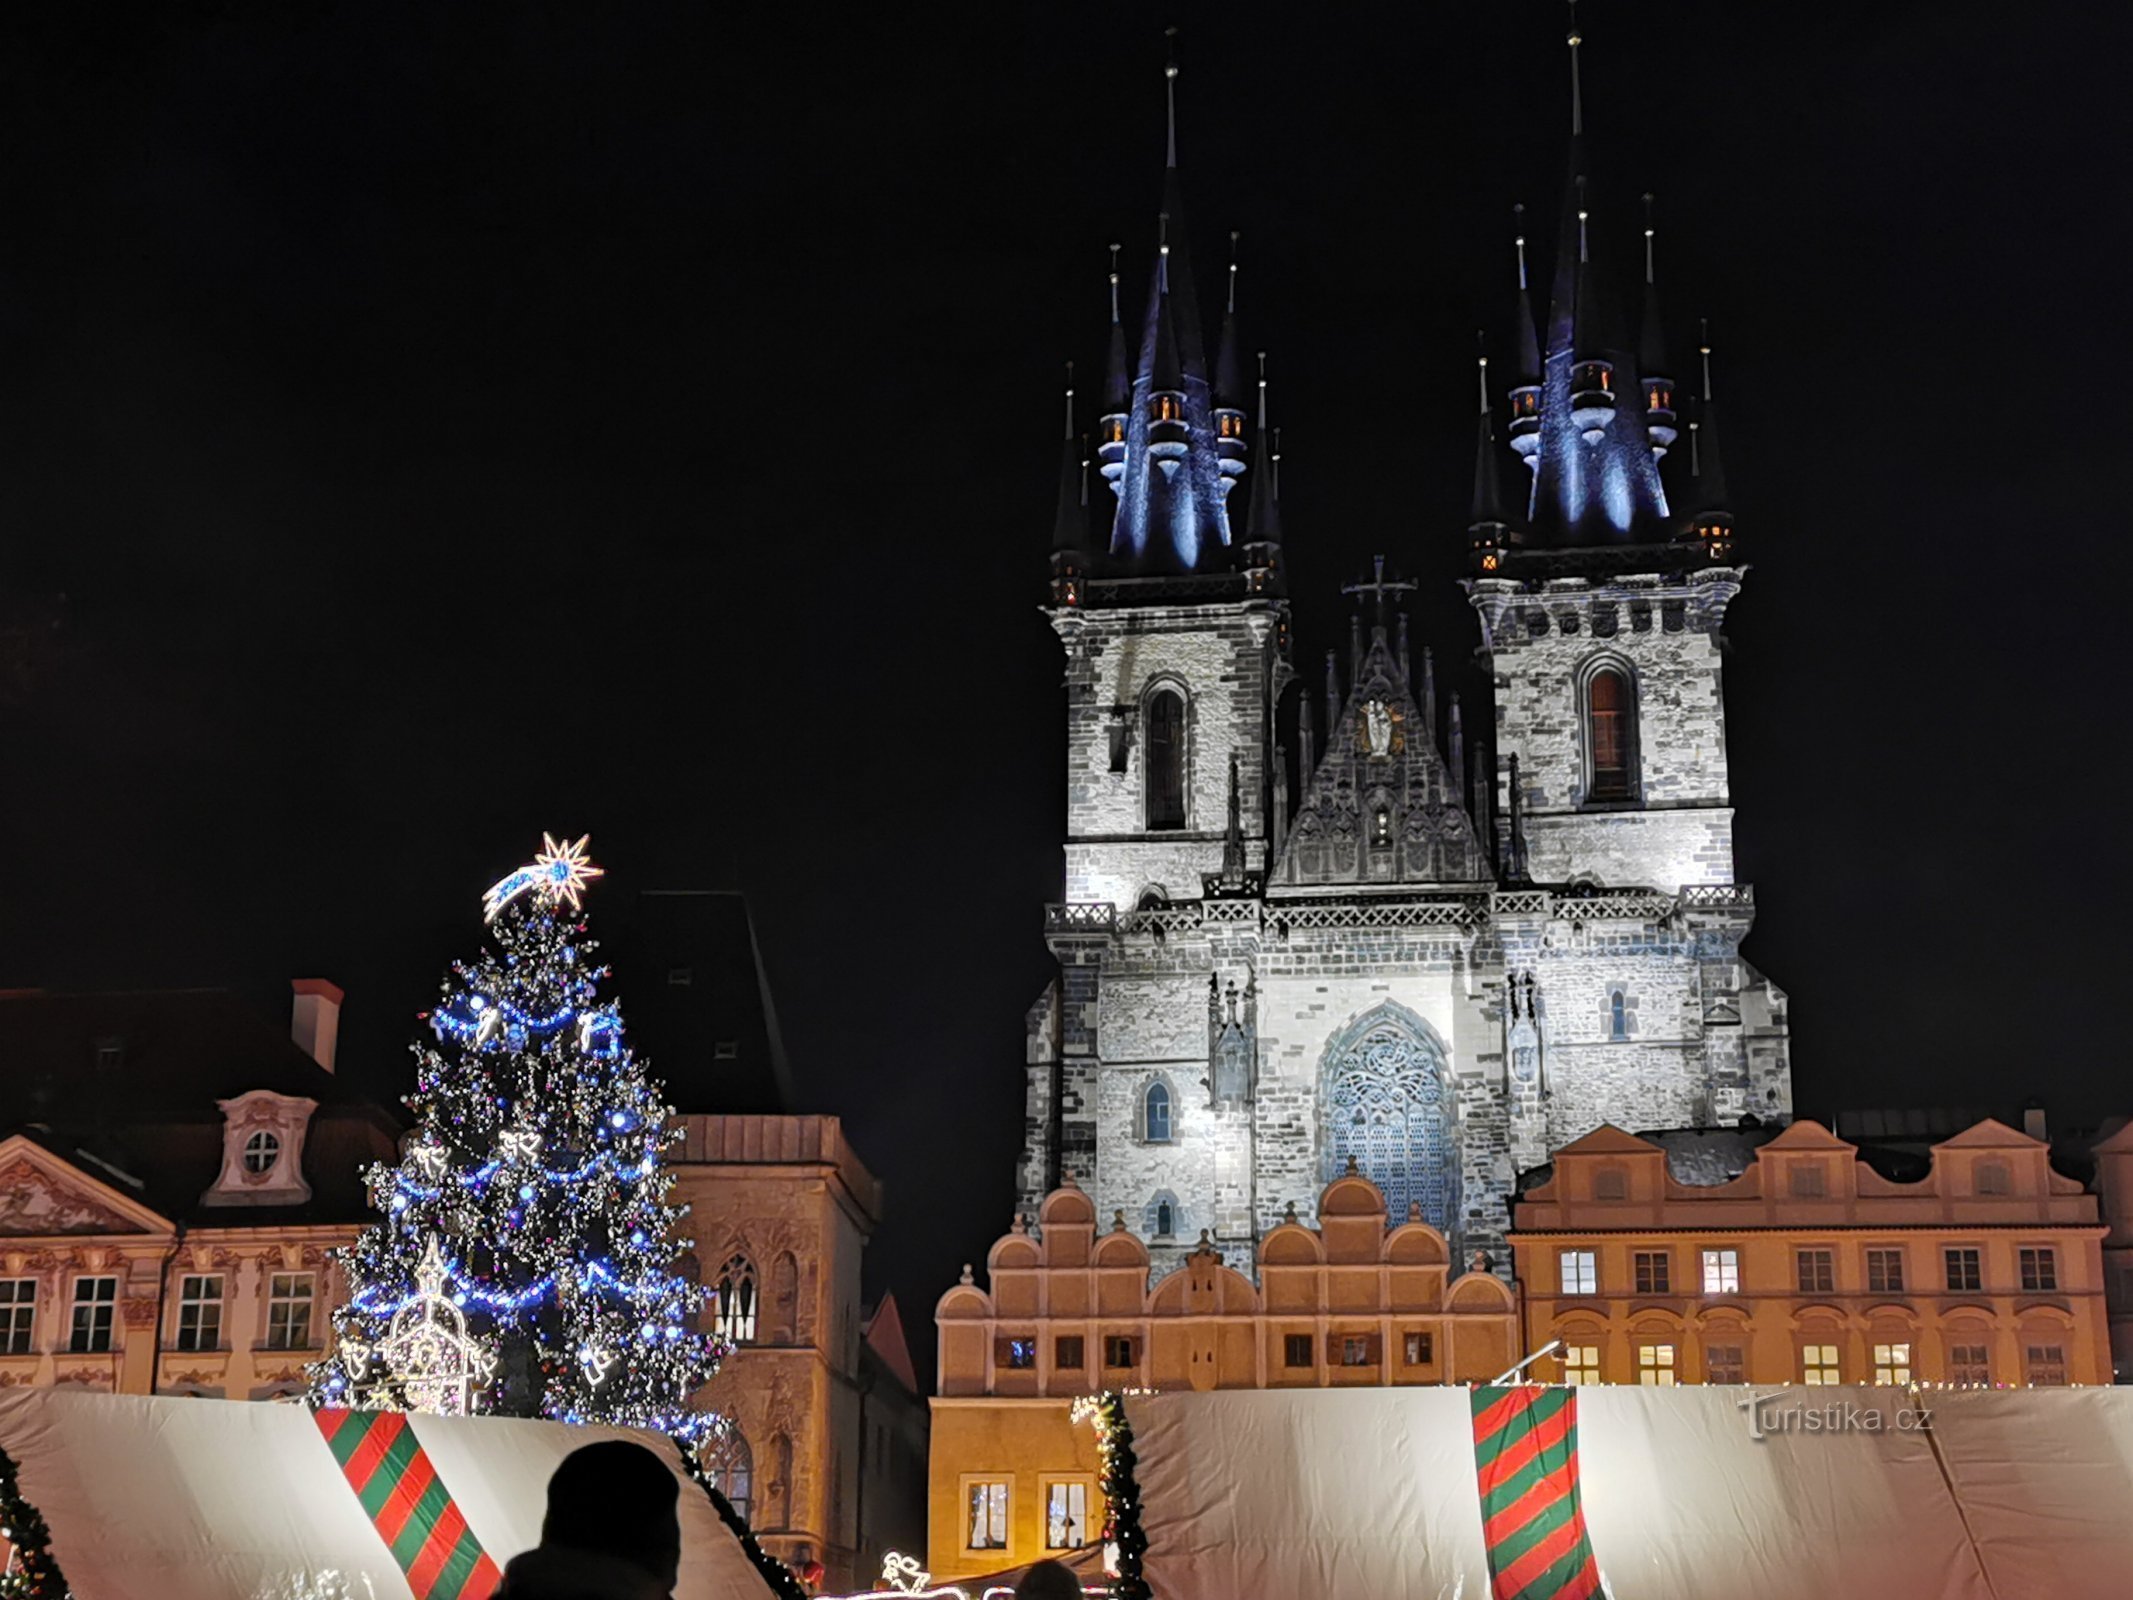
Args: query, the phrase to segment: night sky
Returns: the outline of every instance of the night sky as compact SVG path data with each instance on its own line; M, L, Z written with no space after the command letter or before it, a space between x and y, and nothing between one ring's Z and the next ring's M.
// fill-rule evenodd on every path
M1161 177L1161 15L1125 7L819 8L196 3L152 8L13 6L0 24L0 589L68 596L69 633L26 704L0 710L0 986L231 986L281 1018L292 975L344 983L343 1071L398 1094L418 1011L479 933L478 894L551 831L591 831L611 899L653 885L749 890L807 1107L841 1114L892 1196L870 1286L898 1288L923 1357L933 1299L1008 1221L1023 1092L1021 1015L1048 977L1039 907L1060 892L1060 653L1039 610L1053 512L1061 361L1101 362L1107 243L1123 241L1132 297L1146 281ZM1728 472L1751 577L1729 617L1729 711L1740 874L1759 889L1751 958L1792 994L1797 1107L2048 1103L2061 1124L2133 1107L2122 1042L2124 613L2133 564L2121 469L2132 433L2125 7L2087 5L1778 7L1595 0L1583 7L1596 226L1626 265L1642 191L1658 194L1660 284L1684 378L1695 315L1711 316ZM1553 217L1568 121L1563 5L1528 3L1183 12L1180 151L1207 302L1229 229L1242 230L1247 341L1269 350L1302 664L1346 637L1339 591L1377 551L1424 584L1417 621L1449 665L1477 642L1457 589L1471 470L1474 330L1509 336L1512 203Z

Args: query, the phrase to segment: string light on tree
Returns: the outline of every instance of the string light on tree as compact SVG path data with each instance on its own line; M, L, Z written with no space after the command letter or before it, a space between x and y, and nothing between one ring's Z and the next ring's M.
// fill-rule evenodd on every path
M629 1049L619 1008L599 991L609 974L577 913L586 884L601 875L582 837L566 845L547 835L537 859L495 884L483 899L490 945L474 960L455 963L427 1020L432 1038L417 1042L417 1085L407 1102L419 1125L402 1161L367 1175L382 1217L343 1256L352 1294L335 1316L337 1352L312 1371L317 1402L492 1412L647 1427L692 1440L709 1433L716 1418L690 1406L725 1351L697 1328L707 1291L677 1274L674 1226L683 1213L665 1201L672 1180L661 1159L676 1135L662 1094Z

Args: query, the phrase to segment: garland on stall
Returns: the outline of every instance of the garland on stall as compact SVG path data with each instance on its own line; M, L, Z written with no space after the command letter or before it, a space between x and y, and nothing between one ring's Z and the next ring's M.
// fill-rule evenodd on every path
M763 1549L747 1523L717 1487L711 1474L704 1466L695 1447L687 1441L675 1439L682 1459L693 1480L703 1489L726 1527L734 1533L746 1554L779 1600L809 1600L790 1567Z
M0 1572L0 1600L69 1600L68 1586L49 1548L49 1529L42 1514L20 1494L17 1463L4 1450L0 1450L0 1535L11 1548L4 1572Z
M1073 1412L1075 1422L1090 1422L1097 1431L1102 1490L1106 1506L1104 1538L1115 1574L1110 1592L1114 1600L1152 1600L1152 1591L1143 1576L1143 1559L1148 1543L1142 1526L1140 1493L1135 1474L1137 1459L1123 1394L1108 1392L1076 1401Z

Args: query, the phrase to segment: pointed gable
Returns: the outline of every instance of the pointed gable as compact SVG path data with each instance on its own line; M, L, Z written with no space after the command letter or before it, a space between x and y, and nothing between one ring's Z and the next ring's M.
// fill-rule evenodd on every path
M1611 1124L1603 1123L1591 1132L1554 1152L1554 1159L1559 1160L1567 1156L1632 1155L1648 1156L1655 1155L1664 1156L1664 1148L1649 1140L1639 1137Z
M2043 1149L2042 1142L1989 1116L1958 1134L1934 1144L1933 1149Z
M111 1184L73 1165L21 1134L0 1141L0 1236L21 1238L82 1235L171 1234L173 1223Z
M1307 777L1302 800L1272 879L1276 884L1472 883L1491 875L1458 789L1435 745L1430 729L1380 628L1375 633L1315 772Z

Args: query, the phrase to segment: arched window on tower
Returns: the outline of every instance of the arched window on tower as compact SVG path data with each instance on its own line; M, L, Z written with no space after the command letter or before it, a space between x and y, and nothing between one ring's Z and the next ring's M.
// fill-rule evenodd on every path
M721 1268L717 1288L715 1332L731 1345L752 1343L757 1335L757 1278L753 1265L746 1256L736 1253Z
M1635 712L1633 687L1628 677L1621 669L1606 667L1592 673L1586 683L1586 714L1589 760L1588 800L1600 801L1628 800L1635 797Z
M1141 1134L1144 1141L1151 1143L1168 1143L1172 1137L1172 1094L1167 1084L1159 1081L1149 1084L1143 1094L1141 1106Z
M753 1505L753 1474L752 1453L746 1439L737 1429L729 1426L704 1455L704 1465L710 1476L712 1484L726 1499L744 1522L749 1518Z
M1617 1040L1628 1039L1628 1025L1626 996L1622 990L1616 990L1610 995L1609 1006L1610 1038Z
M1150 830L1182 829L1185 825L1185 702L1176 689L1162 688L1151 694L1146 706L1146 761L1145 794L1147 826Z

